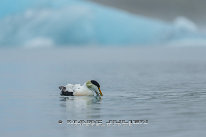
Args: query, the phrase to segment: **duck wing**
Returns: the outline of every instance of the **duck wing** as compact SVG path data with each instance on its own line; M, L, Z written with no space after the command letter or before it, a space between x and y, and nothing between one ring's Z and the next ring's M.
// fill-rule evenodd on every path
M79 90L80 88L81 90L81 85L79 84L68 84L65 86L60 86L59 88L61 91L60 95L65 96L74 96L74 92Z

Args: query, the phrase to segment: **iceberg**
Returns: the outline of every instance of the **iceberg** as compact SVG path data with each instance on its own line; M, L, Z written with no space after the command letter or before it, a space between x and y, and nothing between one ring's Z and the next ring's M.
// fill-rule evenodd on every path
M120 10L107 7L85 1L77 0L71 0L68 2L64 2L56 4L55 3L48 5L47 0L45 6L42 8L33 7L25 8L24 11L17 14L13 14L0 19L0 47L22 46L26 47L27 46L47 46L45 47L55 46L98 45L105 46L110 45L117 46L140 45L144 46L149 45L167 44L171 42L184 40L187 39L193 39L197 40L206 38L204 33L198 31L198 30L194 23L183 17L176 19L174 23L168 23L158 20L151 19L141 16L134 15Z

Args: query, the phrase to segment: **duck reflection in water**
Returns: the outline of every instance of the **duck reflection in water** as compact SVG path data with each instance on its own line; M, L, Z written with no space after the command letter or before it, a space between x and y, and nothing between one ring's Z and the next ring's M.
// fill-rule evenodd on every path
M66 113L67 119L96 119L100 118L101 103L102 99L100 96L71 96L69 97L61 97L59 100L64 102L61 106L66 108Z

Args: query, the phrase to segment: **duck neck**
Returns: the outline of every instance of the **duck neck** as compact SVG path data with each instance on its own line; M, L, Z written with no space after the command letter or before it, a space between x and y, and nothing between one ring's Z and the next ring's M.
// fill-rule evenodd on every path
M99 96L98 92L94 89L92 88L88 88L86 84L85 82L83 86L88 89L94 93L94 95Z

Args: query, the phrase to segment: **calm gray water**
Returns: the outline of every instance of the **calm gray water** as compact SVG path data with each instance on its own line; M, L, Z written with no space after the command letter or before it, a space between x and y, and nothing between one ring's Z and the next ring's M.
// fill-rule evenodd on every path
M176 137L184 137L204 136L206 133L206 74L206 48L202 47L169 47L167 48L160 47L156 48L79 48L57 49L33 49L29 50L0 49L0 132L2 137L25 136L37 137L70 136L89 136L87 137L96 136L101 137L106 136L110 137L117 136L126 136L135 137L140 136L147 137L154 136L163 137L167 136ZM82 83L91 79L99 81L104 97L100 100L96 100L92 97L80 97L64 98L60 97L58 86L70 83ZM66 120L103 120L104 123L109 120L148 120L148 124L135 125L131 126L111 126L99 127L73 126L66 124ZM58 124L58 120L62 120L63 124Z

